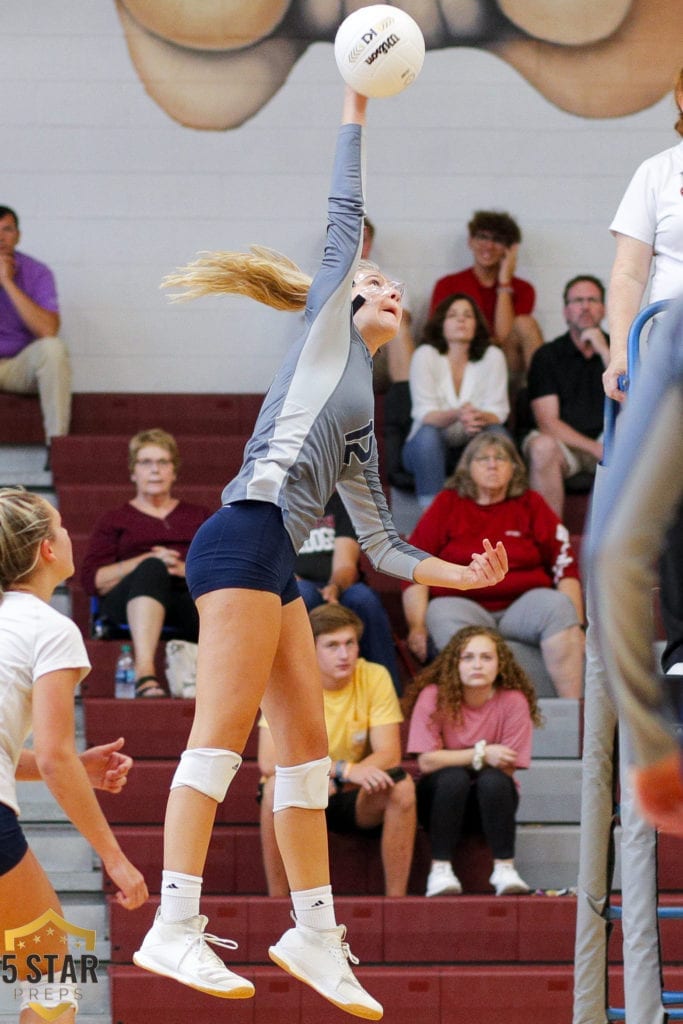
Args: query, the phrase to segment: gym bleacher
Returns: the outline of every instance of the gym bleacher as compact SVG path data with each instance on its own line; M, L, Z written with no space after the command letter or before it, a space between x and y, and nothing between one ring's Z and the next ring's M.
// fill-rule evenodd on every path
M571 1017L575 918L580 806L581 709L578 702L548 699L541 703L547 726L535 734L533 766L524 774L518 820L516 865L538 892L530 896L495 897L487 881L491 868L490 852L480 837L468 837L457 850L453 864L467 895L427 899L423 895L429 864L428 838L419 830L407 898L385 900L378 840L361 836L330 836L330 857L338 920L348 924L351 949L360 958L359 977L385 1006L385 1018L393 1024L413 1024L416 1018L435 1024L526 1024L537 1018L548 1024L566 1024ZM102 886L109 910L111 1020L123 1024L145 1024L154 1019L180 1024L191 1015L195 1024L214 1024L217 1006L212 998L136 969L130 960L157 907L162 857L162 826L170 779L193 719L192 700L114 701L112 689L117 642L87 639L93 670L81 687L85 739L89 745L123 735L135 765L125 790L118 796L99 794L100 802L123 847L147 877L152 904L132 914L118 907L106 876ZM54 490L65 524L72 534L77 568L96 517L130 497L126 456L129 437L142 428L161 426L177 436L182 463L175 494L211 507L218 506L222 486L237 469L262 396L251 394L121 394L75 393L71 435L54 440L52 458ZM316 1024L346 1017L269 962L266 949L289 925L289 901L267 898L258 827L256 740L254 728L245 752L245 763L219 812L205 872L203 911L209 915L211 930L240 942L229 963L256 982L257 998L230 1003L230 1019L237 1024ZM41 426L37 400L0 394L0 444L20 435L28 442L41 443ZM674 925L666 923L666 985L683 989L683 942ZM661 889L677 890L681 842L662 835L659 848ZM372 573L399 639L405 635L398 581ZM620 926L616 924L611 942L610 980L612 1001L623 1000ZM72 615L87 637L89 603L75 576L69 585ZM588 496L568 495L567 521L579 545ZM407 675L412 665L404 650L401 663ZM156 662L163 676L163 643ZM381 438L381 399L378 403L378 432Z

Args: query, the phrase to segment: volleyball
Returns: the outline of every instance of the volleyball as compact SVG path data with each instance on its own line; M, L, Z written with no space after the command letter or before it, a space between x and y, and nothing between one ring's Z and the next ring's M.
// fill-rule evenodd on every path
M401 9L385 4L379 4L360 8L351 14L342 22L335 37L334 50L336 63L344 81L357 92L367 97L382 98L398 94L415 80L423 65L425 53L424 37L416 21Z

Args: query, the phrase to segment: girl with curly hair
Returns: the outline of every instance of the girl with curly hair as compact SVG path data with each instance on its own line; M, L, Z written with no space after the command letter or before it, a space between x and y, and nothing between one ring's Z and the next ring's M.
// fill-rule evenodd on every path
M411 715L407 751L416 754L421 774L417 787L419 820L430 836L433 857L426 892L427 897L462 892L462 885L452 870L451 855L466 825L479 824L493 852L493 872L489 880L498 895L529 892L529 888L514 868L515 814L520 797L514 771L529 767L531 756L532 726L542 724L533 685L513 657L511 650L495 630L471 625L458 631L438 657L413 681L404 698L404 714Z

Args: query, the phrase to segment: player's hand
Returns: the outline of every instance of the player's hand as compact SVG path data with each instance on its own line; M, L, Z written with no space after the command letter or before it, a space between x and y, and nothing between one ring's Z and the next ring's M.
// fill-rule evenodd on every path
M626 375L627 371L626 355L622 356L612 356L608 366L602 377L604 390L607 397L623 402L626 396L625 392L619 390L618 383L620 376Z
M508 572L508 560L506 550L502 542L498 542L494 549L489 540L485 539L483 543L484 549L483 553L473 554L472 559L464 574L464 585L461 589L474 589L492 586L501 581Z
M117 740L90 748L80 755L80 759L85 768L92 786L110 793L119 793L127 783L127 776L133 765L132 758L120 752L125 742L124 737L119 737Z
M118 888L115 897L116 901L126 909L133 910L140 906L148 899L149 893L143 876L125 856L122 852L119 852L103 861L104 869Z

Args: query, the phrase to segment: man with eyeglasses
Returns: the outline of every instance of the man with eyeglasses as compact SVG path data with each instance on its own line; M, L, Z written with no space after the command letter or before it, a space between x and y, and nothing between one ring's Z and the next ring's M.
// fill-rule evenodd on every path
M564 314L568 329L565 334L546 344L535 353L529 370L528 387L529 401L537 429L531 431L523 441L522 450L529 464L531 488L540 493L561 519L564 507L564 480L581 472L593 473L603 454L602 438L604 407L602 375L609 362L609 338L600 326L605 314L605 286L596 276L582 274L571 279L564 288Z
M494 340L505 352L514 392L528 369L533 353L543 344L543 337L537 322L532 314L535 302L535 290L529 282L514 276L522 234L517 222L506 212L480 210L475 212L468 225L469 237L468 244L474 258L474 264L465 270L443 277L436 282L431 298L429 316L441 301L458 292L465 293L475 300L489 324Z

